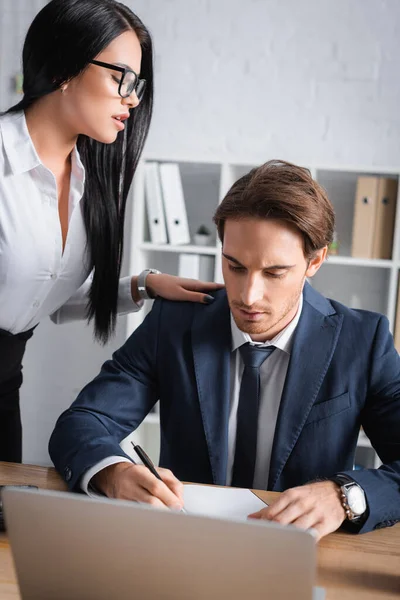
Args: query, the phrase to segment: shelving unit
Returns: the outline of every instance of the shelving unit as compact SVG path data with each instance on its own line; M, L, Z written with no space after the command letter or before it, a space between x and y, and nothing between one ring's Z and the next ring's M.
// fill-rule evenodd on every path
M360 166L339 167L320 165L303 165L310 169L312 175L327 191L336 213L336 228L339 240L339 250L337 255L331 255L321 269L310 282L312 286L326 296L331 297L353 308L359 308L380 312L388 317L391 329L394 331L400 263L400 213L397 209L400 203L400 192L398 192L392 254L391 260L352 258L351 247L355 195L358 176L365 175L393 177L400 181L400 167L371 168ZM139 165L132 190L133 204L129 262L131 273L138 273L149 266L171 274L178 274L179 253L192 253L214 257L214 281L222 282L220 245L212 219L217 206L233 183L257 164L253 163L201 162L190 162L173 158L179 164L188 218L191 240L199 226L204 225L213 232L212 245L206 246L187 245L175 246L167 244L157 245L150 241L145 202L144 161ZM159 420L157 414L150 414L133 436L141 436L141 442L148 448L153 460L158 461L159 443ZM127 336L137 327L150 309L151 303L147 302L144 310L129 316ZM357 447L368 454L374 466L380 464L366 436L361 432ZM146 159L162 163L172 161L154 157Z
M178 245L161 244L157 245L149 242L144 242L138 245L138 249L144 251L168 252L187 253L191 253L207 255L212 255L216 256L219 252L219 249L216 247L200 246L192 245L184 245L176 246Z

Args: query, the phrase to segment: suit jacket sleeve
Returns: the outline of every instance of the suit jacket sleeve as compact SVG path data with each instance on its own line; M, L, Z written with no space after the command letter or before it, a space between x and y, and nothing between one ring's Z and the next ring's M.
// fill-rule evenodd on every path
M70 408L61 415L57 422L49 443L49 453L57 470L66 480L70 489L78 490L81 476L95 464L109 456L128 456L120 449L119 442L139 426L159 398L157 376L158 328L162 300L156 300L152 311L121 348L114 353L112 359L105 362L99 375L84 388Z
M394 346L387 319L383 316L378 322L371 355L369 378L369 392L367 401L361 415L361 424L384 465L377 469L369 469L344 472L358 483L365 491L368 504L368 517L359 531L364 532L391 525L400 520L400 365L400 358Z

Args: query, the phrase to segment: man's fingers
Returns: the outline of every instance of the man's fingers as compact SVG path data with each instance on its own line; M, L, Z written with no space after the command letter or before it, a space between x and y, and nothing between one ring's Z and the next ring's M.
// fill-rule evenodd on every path
M291 524L299 528L304 529L311 529L309 528L317 529L317 525L320 524L318 519L314 512L310 512L303 514L298 518L294 520Z
M148 504L154 507L161 508L166 509L164 510L169 510L170 508L158 498L149 493L145 488L138 486L136 490L135 495L136 496L135 501L138 502Z
M141 472L137 482L151 495L158 499L168 507L180 510L183 506L182 500L168 487L167 483L158 479L144 466Z
M158 479L146 466L127 463L120 463L108 467L99 473L95 481L95 485L109 497L149 503L155 506L163 506L180 510L183 506L183 486L180 481L176 479L172 472L166 469L160 469L160 476L163 480Z
M270 520L272 520L283 525L293 524L297 520L307 513L303 503L299 502L295 502L290 504L284 509L274 516L272 518L270 515Z
M279 514L288 507L291 502L291 500L287 493L283 492L281 496L277 500L273 502L266 508L259 511L262 513L261 518L266 518L264 519L272 520Z
M165 483L176 496L180 499L183 505L184 493L184 487L181 481L176 478L172 472L169 469L159 468L157 469L162 479Z
M341 504L337 491L332 482L319 482L287 490L273 503L267 508L251 514L248 518L265 519L285 525L292 525L307 530L313 530L317 540L339 528L344 518Z
M254 513L250 514L249 514L247 518L256 519L262 519L263 517L263 511L266 509L262 509Z

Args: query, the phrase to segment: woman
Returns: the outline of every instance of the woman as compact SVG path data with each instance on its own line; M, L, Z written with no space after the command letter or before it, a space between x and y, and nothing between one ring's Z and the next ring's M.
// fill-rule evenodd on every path
M212 301L212 297L198 291L211 291L220 286L145 271L138 277L120 279L126 198L150 125L153 96L152 42L149 33L138 17L125 6L113 0L53 0L39 12L28 31L23 50L24 95L22 101L0 117L0 434L0 460L21 462L21 428L19 404L19 389L22 382L21 365L26 343L40 319L49 315L57 322L78 318L93 319L96 338L105 343L114 329L117 313L139 310L142 298L159 295L174 300Z

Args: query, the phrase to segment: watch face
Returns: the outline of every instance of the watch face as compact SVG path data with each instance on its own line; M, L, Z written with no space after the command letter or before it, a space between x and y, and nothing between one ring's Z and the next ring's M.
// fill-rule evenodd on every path
M366 508L366 504L365 497L363 492L357 485L353 485L347 491L347 502L351 511L356 515L361 515L365 512Z

